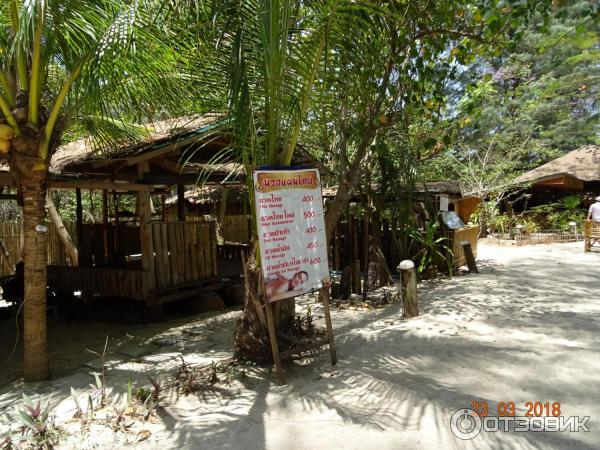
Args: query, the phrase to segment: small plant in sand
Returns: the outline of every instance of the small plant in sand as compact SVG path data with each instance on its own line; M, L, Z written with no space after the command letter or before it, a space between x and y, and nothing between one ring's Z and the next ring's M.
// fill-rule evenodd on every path
M178 391L184 395L188 395L200 390L200 383L198 378L191 365L185 362L182 356L180 356L182 363L179 368L177 373L175 376L176 380L176 384Z
M161 396L164 389L164 385L162 381L149 377L150 387L145 386L134 389L130 379L128 386L128 407L124 414L134 417L142 416L143 420L148 420L152 413L160 406Z
M312 313L312 309L309 305L305 315L296 315L290 328L290 336L285 336L288 340L290 349L312 343L314 339L325 332L317 329L314 324L314 317Z
M188 362L187 364L181 356L182 363L175 376L175 385L181 394L186 395L211 389L216 383L230 383L236 376L245 377L245 372L240 367L242 364L238 361L230 361L226 363L215 363L213 360L210 365L198 367L192 367Z
M50 397L44 404L40 398L35 401L24 394L22 407L17 410L17 415L16 420L21 426L20 428L21 434L19 443L21 447L38 449L42 450L51 449L58 443L60 435L60 429L55 425L53 416L51 416L51 401ZM7 437L3 443L3 448L12 448L15 446L11 438Z
M95 381L95 385L90 385L93 390L94 390L93 397L98 399L100 407L105 407L107 404L106 372L106 359L108 347L109 336L107 334L104 347L101 353L88 349L88 353L89 352L99 357L101 362L101 369L100 373L94 373Z
M313 337L315 333L315 327L313 321L312 308L313 307L309 306L305 315L295 315L294 321L292 329L294 333L293 334L299 337Z

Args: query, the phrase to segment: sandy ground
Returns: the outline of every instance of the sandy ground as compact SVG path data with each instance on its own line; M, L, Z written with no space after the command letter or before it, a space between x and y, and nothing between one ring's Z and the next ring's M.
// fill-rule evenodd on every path
M86 430L63 439L62 448L122 448L128 445L146 449L197 448L267 449L401 449L596 449L600 448L600 392L597 381L600 364L600 253L583 253L581 243L545 246L507 247L480 244L478 259L481 273L424 283L419 286L421 316L404 321L399 303L374 311L338 310L333 315L339 363L331 368L326 351L315 359L285 364L287 384L280 387L273 376L261 370L249 370L246 377L238 377L228 384L220 384L197 395L181 396L169 391L158 420L144 425L146 439L118 436L105 429L97 429L92 440ZM129 377L142 383L145 375L166 376L178 368L180 354L190 363L203 364L228 358L231 344L231 331L238 312L231 311L225 314L198 316L182 322L164 323L161 329L132 331L130 338L112 343L107 379L116 396L123 393ZM493 414L497 402L515 402L518 413L524 413L526 401L560 402L563 416L589 416L589 432L483 432L470 441L457 439L450 431L450 418L457 409L469 407L472 401L487 401ZM68 394L71 386L83 391L91 381L90 368L82 367L70 375L46 383L24 386L17 380L0 389L0 408L9 411L18 401L22 392L53 395L59 422L73 415L73 403ZM323 314L317 305L315 315Z

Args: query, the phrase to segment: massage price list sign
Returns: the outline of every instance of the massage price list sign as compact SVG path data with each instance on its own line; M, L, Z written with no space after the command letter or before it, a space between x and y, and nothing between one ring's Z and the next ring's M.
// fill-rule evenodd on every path
M319 171L315 169L301 169L297 170L258 170L253 173L257 227L261 262L265 283L267 301L276 301L295 296L318 289L330 281L328 266L323 204Z

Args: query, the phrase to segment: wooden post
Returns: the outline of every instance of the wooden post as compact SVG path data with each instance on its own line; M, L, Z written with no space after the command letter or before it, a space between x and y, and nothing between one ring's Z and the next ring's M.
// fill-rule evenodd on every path
M410 260L403 260L398 266L401 276L401 289L403 304L403 317L409 318L418 316L418 302L416 282L416 275L414 263Z
M470 273L478 273L478 270L476 264L475 258L472 251L471 243L468 241L463 241L459 244L462 246L463 251L467 264Z
M114 258L119 264L122 263L121 247L120 242L120 221L119 202L119 198L117 193L114 189L112 193L113 200L115 224L114 226L113 239L112 245L113 249Z
M161 209L162 221L167 221L166 199L166 195L163 191L161 194Z
M362 268L364 276L363 287L363 300L366 301L368 293L368 285L367 281L368 277L369 251L369 214L368 209L366 214L365 214L363 231L364 235L363 244L363 261ZM367 203L367 209L368 207L368 201Z
M360 240L359 226L359 222L358 218L352 217L351 233L348 237L352 244L352 254L351 259L352 263L360 259L359 244ZM360 265L359 267L358 276L360 276Z
M335 347L332 325L330 314L329 301L329 288L324 286L321 290L321 298L323 302L328 338L331 361L331 364L334 365L337 363L337 355Z
M90 206L89 214L91 222L94 223L95 223L95 207L93 199L93 191L90 189L88 192L89 196Z
M273 312L273 303L267 303L265 307L267 315L267 322L272 352L277 374L280 384L285 384L278 346L277 337Z
M104 261L110 261L110 256L113 248L109 244L108 239L109 207L109 201L108 192L105 188L102 191L102 220L103 226L102 231L102 235L104 251Z
M591 220L586 220L584 224L584 252L590 252L591 250L591 245L592 225L593 225Z
M139 219L140 227L141 260L143 270L148 273L147 280L147 284L143 286L143 298L147 304L152 290L153 291L156 285L154 262L154 255L152 229L150 224L151 216L151 207L150 190L138 192ZM147 165L141 162L138 166L138 175L141 179L144 173L147 169Z
M80 247L82 240L82 229L83 221L82 200L81 189L76 187L76 216L77 238L78 244Z
M185 186L178 184L177 187L177 205L178 221L186 221L186 215L185 192Z
M23 260L24 242L24 221L22 216L20 221L19 242L19 251L18 256L19 254L19 260L21 261Z
M224 187L223 189L218 215L218 221L221 226L223 225L224 218L226 214L227 200L230 192L230 188Z
M352 266L352 277L353 293L360 294L361 292L361 285L360 266L360 262L357 258Z
M106 189L102 189L102 216L103 224L108 224L108 193Z
M340 283L340 288L339 299L349 299L352 292L352 285L353 287L352 278L352 270L350 266L346 266L342 272Z

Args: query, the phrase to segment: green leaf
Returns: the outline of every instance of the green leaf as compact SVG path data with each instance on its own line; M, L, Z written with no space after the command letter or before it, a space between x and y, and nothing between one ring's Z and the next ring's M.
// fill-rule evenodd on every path
M488 27L491 32L495 34L496 33L500 30L502 26L502 22L499 18L495 17L491 17L487 22Z
M36 424L34 420L29 415L22 411L19 411L19 417L22 424L26 426L31 428L35 428Z

